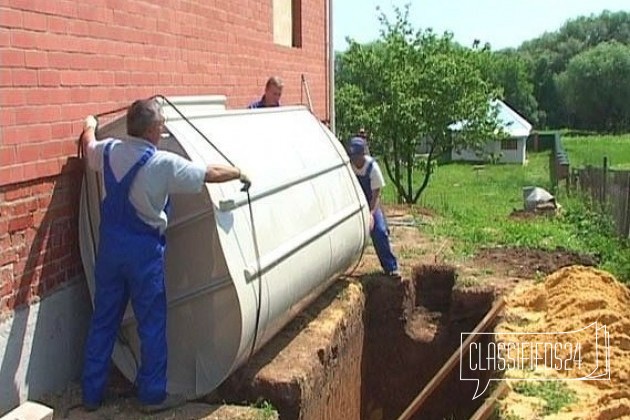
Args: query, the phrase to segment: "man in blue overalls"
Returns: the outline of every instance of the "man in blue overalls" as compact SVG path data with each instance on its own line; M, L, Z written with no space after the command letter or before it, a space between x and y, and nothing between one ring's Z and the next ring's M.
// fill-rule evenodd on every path
M96 118L86 117L81 143L90 168L103 173L105 198L101 204L98 252L96 257L95 274L94 310L86 344L82 383L84 408L91 411L99 407L103 399L114 344L127 304L130 298L138 327L138 334L141 341L141 363L137 372L136 383L141 412L152 413L185 404L185 396L166 394L167 345L166 338L166 319L167 309L164 278L165 231L167 224L166 204L170 193L199 193L205 182L224 182L240 178L244 182L250 182L238 168L219 165L204 166L187 160L175 154L155 149L162 135L165 120L159 104L154 99L135 101L127 111L127 137L123 139L107 139L99 142L95 138Z
M392 251L389 239L389 233L386 221L380 205L380 193L385 184L383 175L377 162L371 157L366 155L367 144L364 138L360 137L353 137L350 141L348 151L351 161L351 165L365 195L369 205L371 218L370 223L370 231L372 242L381 265L385 273L392 276L399 276L398 264L395 256Z

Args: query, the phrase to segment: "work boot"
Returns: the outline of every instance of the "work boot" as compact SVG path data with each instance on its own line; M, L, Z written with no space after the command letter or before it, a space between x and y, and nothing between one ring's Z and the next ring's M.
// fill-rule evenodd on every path
M140 411L146 414L150 414L159 412L171 409L182 406L186 403L186 399L184 395L180 394L167 394L166 398L160 403L156 404L142 404L138 407Z
M82 406L85 411L89 412L93 412L99 409L100 405L100 404L91 403L84 401L83 400Z

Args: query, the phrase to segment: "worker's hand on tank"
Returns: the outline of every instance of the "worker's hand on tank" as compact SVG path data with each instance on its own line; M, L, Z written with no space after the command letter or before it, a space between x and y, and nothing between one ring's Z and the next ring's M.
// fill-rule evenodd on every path
M240 172L239 179L242 183L249 184L251 184L251 181L248 175L245 173L241 171L238 172Z
M251 182L248 176L239 169L239 179L242 183L243 185L241 189L242 192L248 192L251 186Z
M83 131L86 131L90 129L95 130L97 126L98 122L96 118L92 115L90 115L85 118Z
M369 223L369 231L371 232L374 228L374 217L373 213L370 212Z

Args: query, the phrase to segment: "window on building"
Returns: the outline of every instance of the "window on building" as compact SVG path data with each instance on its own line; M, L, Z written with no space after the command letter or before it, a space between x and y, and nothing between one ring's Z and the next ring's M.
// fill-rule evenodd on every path
M272 6L273 10L273 33L274 43L289 47L301 48L302 44L302 0L273 0Z
M518 148L518 141L515 139L508 139L501 141L501 149L504 150L517 150Z

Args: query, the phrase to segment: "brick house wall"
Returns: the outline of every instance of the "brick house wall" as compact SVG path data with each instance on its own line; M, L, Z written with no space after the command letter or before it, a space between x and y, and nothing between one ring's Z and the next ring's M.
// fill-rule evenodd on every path
M279 74L285 81L283 104L299 104L303 97L300 82L301 73L308 80L314 111L322 119L327 119L326 0L301 0L302 32L300 49L274 44L272 0L234 0L218 2L202 0L163 0L159 6L147 1L123 0L76 1L72 0L0 0L0 225L0 314L37 300L64 283L81 276L82 270L78 250L77 220L81 165L76 159L76 141L84 116L122 107L135 99L155 95L224 94L228 99L227 107L243 107L259 97L268 75Z
M321 119L328 119L327 0L162 0L158 2L131 0L0 0L0 414L27 399L61 388L80 371L81 350L90 310L78 245L78 219L82 164L76 157L76 142L85 116L115 109L156 94L170 95L225 94L228 108L244 107L261 96L265 81L271 75L280 75L285 82L282 104L307 103L300 84L302 73L308 80L314 113ZM274 17L272 5L279 1L288 1L301 12L299 47L288 47L274 43Z

